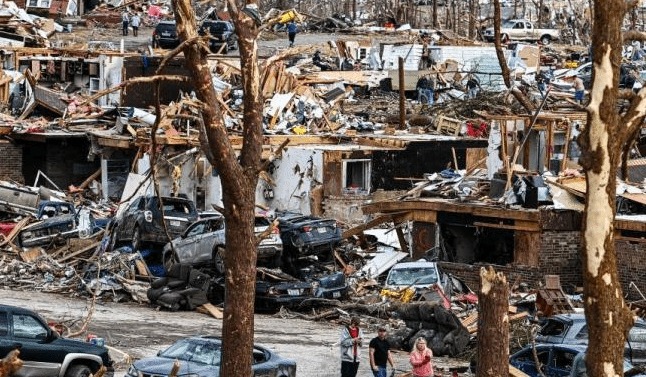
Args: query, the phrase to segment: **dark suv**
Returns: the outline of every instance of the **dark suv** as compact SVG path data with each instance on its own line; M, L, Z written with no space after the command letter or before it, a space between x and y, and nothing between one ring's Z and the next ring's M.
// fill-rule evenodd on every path
M238 45L234 24L228 21L212 20L205 20L200 27L199 32L200 35L210 35L209 42L209 47L212 52L219 52L221 48L223 53L227 54L230 49L236 50Z
M124 212L121 218L117 220L117 224L114 230L113 241L117 242L132 241L133 249L138 250L148 243L163 245L169 241L164 229L160 204L157 196L142 196L133 200ZM177 197L162 197L164 220L171 238L179 237L191 223L197 220L198 214L192 201L188 199Z
M35 312L17 307L0 305L0 358L4 358L11 351L16 348L20 349L20 359L24 361L23 366L16 372L15 376L44 377L86 377L97 372L104 364L108 370L104 376L112 376L114 372L111 359L105 347L61 337L47 325L46 321Z
M152 41L153 47L168 48L175 48L180 44L176 23L175 21L160 21L153 32Z

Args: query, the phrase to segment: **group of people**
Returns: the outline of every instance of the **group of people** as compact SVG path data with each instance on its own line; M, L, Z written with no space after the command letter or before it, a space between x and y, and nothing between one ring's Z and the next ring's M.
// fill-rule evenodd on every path
M127 11L124 11L122 15L122 20L123 36L128 36L129 26L132 26L133 30L133 35L136 37L138 34L138 29L141 23L141 20L138 13L134 13L131 17Z
M340 346L341 348L341 377L356 377L359 365L363 340L363 333L359 326L361 321L356 317L352 317L349 326L345 327L342 331ZM394 364L392 355L387 337L387 329L384 327L378 327L378 336L372 339L369 344L369 361L374 377L387 377L387 365L389 364L394 372ZM433 376L432 350L426 346L426 338L420 337L415 340L413 349L410 354L409 360L413 368L412 377L429 377Z

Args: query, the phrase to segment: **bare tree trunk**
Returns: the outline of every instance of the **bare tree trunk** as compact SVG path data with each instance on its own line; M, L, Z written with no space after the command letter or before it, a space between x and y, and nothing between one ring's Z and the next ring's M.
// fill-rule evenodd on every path
M437 29L438 28L437 11L437 0L431 0L433 1L432 16L432 22L433 28Z
M251 355L253 346L256 252L254 228L254 213L255 193L261 161L262 139L262 123L261 114L263 102L259 84L259 71L256 40L259 28L246 13L239 11L233 0L229 0L228 8L238 36L241 66L241 74L244 93L243 130L243 145L239 158L235 153L229 140L219 96L213 87L212 76L207 63L208 49L200 42L196 29L196 17L189 0L172 0L180 39L186 43L183 49L187 66L193 78L198 99L204 103L202 111L205 128L200 136L201 144L210 162L220 173L223 192L224 215L227 223L225 239L226 243L225 262L226 275L222 349L221 376L252 376ZM255 4L255 0L248 0L248 4Z
M580 164L585 169L587 190L583 230L584 302L589 335L589 343L586 361L589 376L623 376L623 352L627 331L633 323L633 318L623 299L622 289L618 277L614 235L616 173L624 145L635 131L640 128L645 115L646 90L642 89L632 100L630 105L625 113L618 113L619 75L623 38L621 28L623 19L627 11L627 3L622 0L594 0L593 47L593 80L589 104L586 109L588 113L586 128L579 138L582 154Z
M479 319L477 339L477 349L478 359L476 377L496 377L509 375L509 324L507 315L509 302L507 281L503 274L494 272L493 266L487 269L483 267L480 270L481 288L478 294L478 315Z
M477 17L476 10L475 0L469 0L468 5L469 20L468 25L468 38L472 40L475 39L475 30Z

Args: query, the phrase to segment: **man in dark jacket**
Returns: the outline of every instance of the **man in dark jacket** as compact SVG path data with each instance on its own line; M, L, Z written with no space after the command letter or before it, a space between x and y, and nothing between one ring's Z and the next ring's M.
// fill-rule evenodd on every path
M294 42L297 31L297 26L293 19L287 26L289 42L290 42L290 47L293 47Z

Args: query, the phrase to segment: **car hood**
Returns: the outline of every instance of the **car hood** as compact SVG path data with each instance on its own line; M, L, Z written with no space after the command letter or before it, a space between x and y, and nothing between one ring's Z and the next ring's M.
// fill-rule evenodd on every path
M156 356L137 360L134 364L137 369L148 374L152 374L166 376L170 373L173 367L174 359ZM180 376L188 374L197 374L201 376L210 376L217 377L219 374L219 366L209 365L179 360L181 365L177 375Z
M55 343L57 347L61 347L66 349L72 352L79 352L97 355L100 356L103 354L108 352L107 348L89 343L76 340L59 337L55 339L52 343Z

